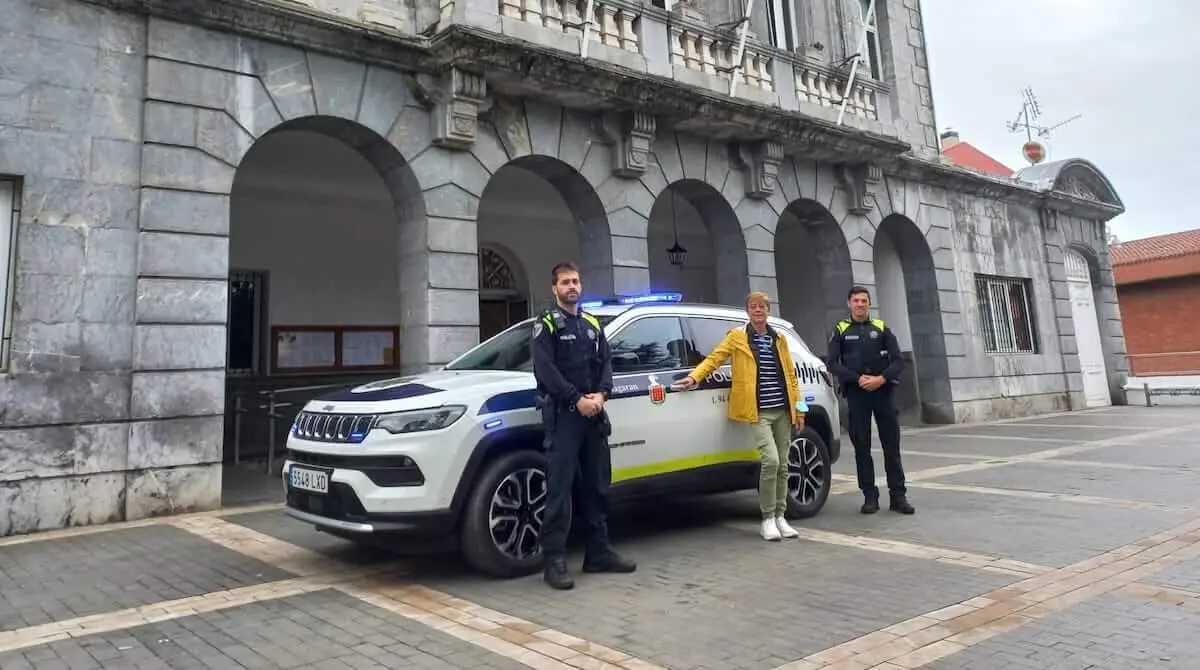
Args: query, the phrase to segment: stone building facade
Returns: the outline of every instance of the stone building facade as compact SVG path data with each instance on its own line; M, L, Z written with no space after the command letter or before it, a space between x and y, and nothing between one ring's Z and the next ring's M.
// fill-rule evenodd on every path
M393 287L356 323L392 324L399 334L395 369L416 371L443 364L478 341L486 296L509 288L487 284L483 258L518 257L550 239L564 239L525 266L495 273L526 276L523 307L536 300L550 263L565 255L578 259L592 293L634 293L684 280L710 299L737 305L751 288L779 297L777 308L819 350L852 282L874 287L881 313L896 328L915 367L905 396L911 418L932 422L966 422L1087 406L1068 269L1083 262L1094 301L1104 383L1119 399L1124 347L1104 241L1105 223L1124 208L1100 170L1083 160L1030 169L1011 181L978 176L941 161L918 0L880 0L867 57L837 123L849 56L857 42L856 2L775 2L757 17L737 68L736 18L723 4L662 7L633 0L414 0L301 0L273 3L138 0L6 2L0 44L0 197L13 211L4 326L4 372L0 374L0 535L212 507L220 501L232 340L231 287L240 231L308 198L378 187L379 199L356 195L346 208L383 207L384 226L348 234L366 209L325 216L332 238L357 236L357 254L392 253L387 262L329 263L294 251L315 231L268 235L275 259L301 267L272 291L320 277L290 303L297 323L314 291L369 265L380 271L364 285ZM277 177L292 169L327 169L340 151L372 169L367 177L314 179L281 195ZM689 224L700 269L683 280L654 240L678 238ZM275 352L269 323L254 333L255 361ZM269 143L280 152L251 179L248 167ZM563 212L528 201L536 190Z

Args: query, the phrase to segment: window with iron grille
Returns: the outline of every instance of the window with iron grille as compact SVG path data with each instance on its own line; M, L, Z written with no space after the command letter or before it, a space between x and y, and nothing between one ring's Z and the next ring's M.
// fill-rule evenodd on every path
M0 332L0 370L8 370L12 335L13 296L15 291L15 261L17 230L20 216L21 184L19 179L0 175L0 264Z
M1031 299L1031 284L1029 279L976 275L975 284L979 310L980 327L984 338L986 351L990 353L1006 354L1015 353L1038 353L1038 344Z

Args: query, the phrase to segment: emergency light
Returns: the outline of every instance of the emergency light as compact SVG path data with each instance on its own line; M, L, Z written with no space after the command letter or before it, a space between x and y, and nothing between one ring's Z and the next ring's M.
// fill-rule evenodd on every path
M610 305L631 305L670 302L676 303L682 301L683 295L678 292L658 292L636 295L614 296L598 300L585 301L579 304L580 308L587 309Z

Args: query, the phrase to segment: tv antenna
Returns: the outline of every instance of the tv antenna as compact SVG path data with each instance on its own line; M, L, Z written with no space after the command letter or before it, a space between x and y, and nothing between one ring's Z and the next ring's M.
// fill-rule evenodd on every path
M1023 96L1022 107L1015 120L1006 124L1009 131L1013 133L1024 131L1028 142L1033 142L1035 135L1039 138L1047 138L1053 131L1082 117L1082 114L1077 114L1061 122L1048 126L1044 126L1037 123L1040 118L1041 112L1038 100L1031 87L1026 87L1022 92Z

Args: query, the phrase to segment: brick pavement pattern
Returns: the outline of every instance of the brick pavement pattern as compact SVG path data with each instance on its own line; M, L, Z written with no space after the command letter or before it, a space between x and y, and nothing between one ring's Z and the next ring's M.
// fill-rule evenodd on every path
M835 491L820 516L795 523L802 538L779 544L763 543L756 535L753 493L642 504L612 521L618 546L642 565L633 576L581 575L573 592L551 592L536 577L496 582L470 573L457 556L389 554L333 538L271 509L231 510L0 540L0 670L35 668L504 668L636 670L834 670L1089 668L1100 670L1155 668L1194 670L1200 626L1200 505L1191 501L1200 482L1200 408L1116 408L969 426L944 426L906 431L903 439L916 517L858 515L851 454L835 467Z
M178 528L158 525L64 538L47 543L30 543L0 548L0 631L13 629L272 581L292 576L281 569L214 544Z

